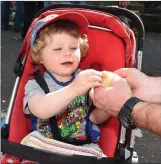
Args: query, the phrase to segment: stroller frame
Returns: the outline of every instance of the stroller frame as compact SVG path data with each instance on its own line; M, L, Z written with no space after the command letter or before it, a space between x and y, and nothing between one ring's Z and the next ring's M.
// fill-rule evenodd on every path
M64 156L41 150L34 148L29 147L12 142L7 140L7 139L9 135L10 119L12 114L13 106L15 99L19 83L20 83L21 75L22 75L25 63L26 63L27 55L22 59L20 53L14 66L14 72L16 75L16 79L12 94L9 105L7 115L6 114L5 126L2 130L1 128L2 133L2 137L1 141L2 145L2 152L5 153L11 154L15 156L42 163L46 163L45 159L49 159L47 163L54 163L52 162L61 163L69 163L71 164L76 162L79 163L85 162L102 163L113 163L138 162L135 155L134 159L133 161L133 156L136 154L133 152L134 144L134 140L135 136L134 134L134 130L129 129L125 129L122 125L119 130L120 136L118 140L115 152L115 157L113 158L106 158L98 159L95 157L87 157L76 155L71 156L73 157L65 156ZM142 22L140 18L133 12L127 9L123 8L108 6L99 6L89 5L91 6L83 5L60 4L58 4L54 5L48 6L39 11L35 16L35 18L37 17L42 13L48 10L55 9L71 8L88 9L89 9L105 13L112 14L116 16L120 16L118 15L124 16L131 20L135 26L135 27L138 31L138 43L137 50L135 56L135 64L132 66L134 67L141 71L142 59L143 42L145 35L144 27ZM129 138L127 141L125 137L128 133ZM127 152L130 152L130 156L129 154L127 159L125 156L127 156Z

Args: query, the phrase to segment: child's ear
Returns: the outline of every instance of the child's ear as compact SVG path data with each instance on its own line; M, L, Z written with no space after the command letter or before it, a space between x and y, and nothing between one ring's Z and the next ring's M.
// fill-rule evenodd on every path
M82 34L81 37L81 39L85 40L86 39L87 40L88 39L86 34Z

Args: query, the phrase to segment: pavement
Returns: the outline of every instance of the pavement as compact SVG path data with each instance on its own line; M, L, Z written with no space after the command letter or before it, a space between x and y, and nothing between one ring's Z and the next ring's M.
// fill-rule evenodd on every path
M7 111L5 110L7 110L11 95L15 80L15 76L13 72L13 66L19 51L20 47L23 41L19 39L19 34L15 32L11 31L2 31L1 34L1 88L1 110ZM152 74L154 76L161 76L161 33L146 33L144 44L144 50L143 57L142 70L143 72ZM161 163L161 137L159 137L145 130L141 129L140 131L142 132L142 138L140 134L139 133L140 137L135 137L135 150L138 154L140 163Z

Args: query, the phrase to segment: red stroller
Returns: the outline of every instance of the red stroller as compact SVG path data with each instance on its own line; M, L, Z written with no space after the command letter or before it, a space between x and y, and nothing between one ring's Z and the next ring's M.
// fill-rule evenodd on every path
M116 118L112 118L103 125L101 127L101 135L99 141L99 145L103 151L109 158L104 158L98 159L95 157L91 157L75 155L71 156L65 156L18 144L30 131L31 121L23 114L23 107L24 87L28 79L28 75L34 68L30 61L30 49L29 38L32 29L36 21L50 14L59 14L71 11L80 13L88 19L89 23L89 27L87 33L89 41L89 47L88 55L81 61L80 68L83 69L95 69L100 71L103 70L114 71L123 67L135 67L141 70L142 50L144 35L144 29L143 24L139 17L134 13L126 9L114 7L87 6L81 5L72 5L63 4L59 5L52 5L43 9L36 14L35 18L30 27L23 43L14 68L14 71L17 76L5 122L5 126L2 130L2 152L24 159L26 159L40 163L77 163L89 162L98 163L125 163L138 162L136 153L133 151L134 143L134 130L124 128ZM133 31L125 24L118 19L119 15L125 16L131 20L138 33L138 45L136 49L135 37ZM1 163L5 163L3 159ZM19 158L16 159L20 162Z

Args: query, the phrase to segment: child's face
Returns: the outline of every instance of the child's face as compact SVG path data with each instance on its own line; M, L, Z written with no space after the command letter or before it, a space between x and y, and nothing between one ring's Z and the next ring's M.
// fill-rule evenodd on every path
M61 76L71 76L72 73L78 68L80 61L81 56L80 49L80 38L75 38L65 33L57 33L52 35L49 37L48 35L45 39L45 40L47 44L43 50L42 51L42 57L41 62L45 67L47 70L54 74Z

